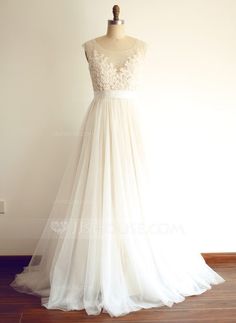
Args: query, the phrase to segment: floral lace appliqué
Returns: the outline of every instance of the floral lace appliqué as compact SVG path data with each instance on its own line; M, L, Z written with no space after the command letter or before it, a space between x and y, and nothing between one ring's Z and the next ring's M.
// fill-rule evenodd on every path
M90 53L89 62L89 68L94 90L96 91L107 90L134 90L138 87L140 79L141 63L143 56L141 52L138 49L134 51L134 53L127 57L123 63L118 65L118 66L112 62L111 62L109 57L96 49L94 47Z

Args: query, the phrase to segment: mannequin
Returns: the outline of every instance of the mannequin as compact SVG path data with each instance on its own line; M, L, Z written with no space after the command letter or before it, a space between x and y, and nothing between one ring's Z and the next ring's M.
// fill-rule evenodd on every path
M111 50L115 53L119 54L119 51L129 50L130 47L131 49L133 45L136 41L136 38L130 36L126 36L125 33L125 29L124 20L119 19L119 17L120 9L118 5L114 5L113 8L113 20L108 20L107 31L106 35L102 36L99 37L95 39L96 41L103 49L108 51ZM88 61L88 58L86 52L85 53L86 57Z

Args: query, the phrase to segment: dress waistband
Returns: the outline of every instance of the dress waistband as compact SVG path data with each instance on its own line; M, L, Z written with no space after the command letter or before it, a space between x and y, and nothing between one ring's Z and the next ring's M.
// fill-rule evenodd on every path
M99 97L97 96L104 97L109 97L126 98L136 98L137 96L137 91L133 90L103 90L99 91L94 91L94 97Z

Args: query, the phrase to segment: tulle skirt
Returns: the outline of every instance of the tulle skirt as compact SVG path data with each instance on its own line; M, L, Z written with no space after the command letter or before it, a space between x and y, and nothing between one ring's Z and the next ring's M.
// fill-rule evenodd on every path
M150 173L147 166L138 110L138 100L135 92L111 90L96 92L85 116L55 199L53 206L45 226L29 264L15 278L10 285L18 291L39 296L41 297L41 304L48 309L58 309L66 311L85 309L88 315L96 315L103 311L112 316L119 316L145 308L157 307L165 305L170 307L175 303L182 302L187 296L200 294L211 288L211 285L225 282L223 278L207 265L200 253L190 247L188 241L175 238L169 235L161 234L154 230L153 215L157 218L159 214L155 214L155 192L150 190Z

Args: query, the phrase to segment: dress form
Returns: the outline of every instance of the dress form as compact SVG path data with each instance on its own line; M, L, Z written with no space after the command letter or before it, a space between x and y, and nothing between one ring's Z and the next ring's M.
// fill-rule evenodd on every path
M132 49L135 44L137 40L136 38L129 36L128 37L125 33L125 25L124 20L119 19L119 15L120 9L118 5L114 5L116 6L113 6L113 20L108 20L107 29L107 31L106 35L101 36L94 39L101 48L106 52L106 51L113 56L115 60L118 60L123 58L126 51L128 52L131 48ZM86 52L85 53L86 57L88 61L88 58Z

